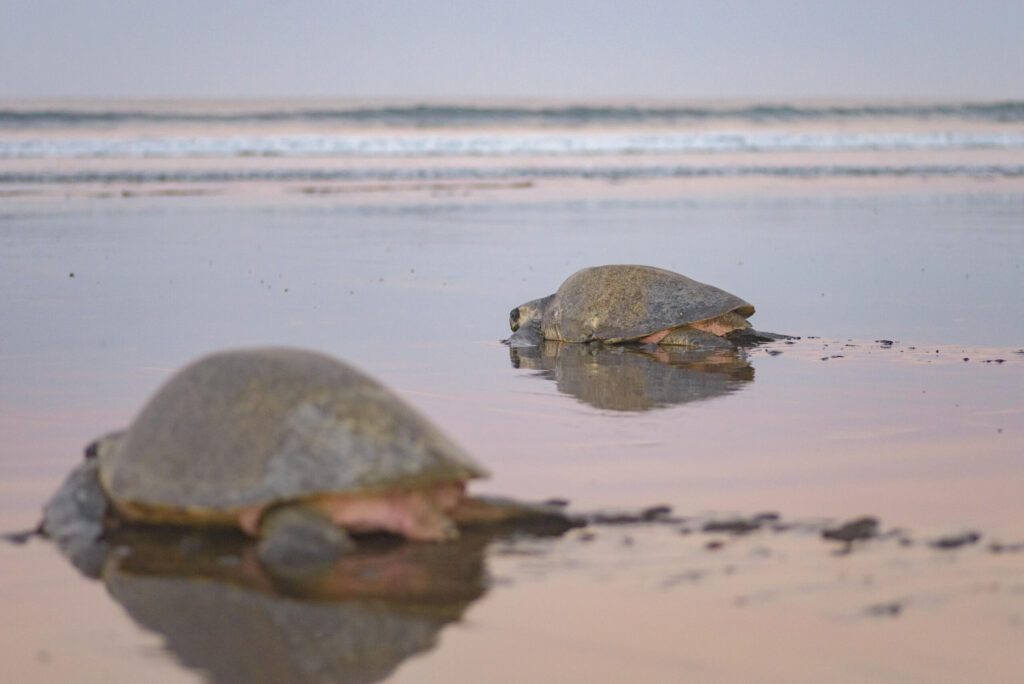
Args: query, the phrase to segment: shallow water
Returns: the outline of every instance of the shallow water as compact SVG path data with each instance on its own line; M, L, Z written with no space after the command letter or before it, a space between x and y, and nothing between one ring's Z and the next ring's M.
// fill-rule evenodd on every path
M959 681L983 671L995 682L1019 675L1018 649L1024 623L1024 553L993 553L989 544L1024 541L1024 352L1024 200L1019 192L887 192L824 192L815 183L787 192L648 199L602 184L560 203L533 189L405 194L399 202L362 195L359 204L328 194L265 200L171 197L7 201L0 218L0 424L0 522L5 530L29 527L90 438L124 424L172 371L200 354L228 346L283 344L318 349L355 363L400 392L477 456L494 474L474 489L528 498L566 497L577 510L671 504L681 516L778 511L785 520L816 521L870 514L913 533L914 546L879 540L841 556L814 531L747 535L679 534L683 526L598 526L591 541L574 531L562 540L498 540L480 557L483 592L437 629L437 646L394 664L393 681L558 679L676 681L682 676L721 681ZM518 359L502 344L510 307L553 291L565 276L584 266L610 262L655 264L718 285L756 304L755 327L804 337L726 358L688 358L638 351L552 353ZM211 664L181 651L175 637L137 616L110 584L82 578L45 542L0 546L4 602L18 620L1 629L14 681L229 680L239 663ZM981 531L983 542L952 552L929 548L928 538L969 529Z

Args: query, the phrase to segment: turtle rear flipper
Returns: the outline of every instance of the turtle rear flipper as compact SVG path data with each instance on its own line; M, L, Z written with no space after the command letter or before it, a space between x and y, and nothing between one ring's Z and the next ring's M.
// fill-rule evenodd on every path
M792 336L761 331L756 330L752 328L748 328L744 330L738 330L728 334L725 337L737 346L743 347L750 346L755 346L759 344L775 341L794 340L800 338Z
M456 508L449 512L451 519L461 528L477 528L499 531L519 532L541 536L552 535L559 535L572 528L586 526L585 520L567 513L559 506L541 504L527 503L501 497L466 496L460 501Z
M713 333L690 327L683 327L671 330L657 343L662 345L687 347L695 349L711 350L722 349L732 349L735 344Z

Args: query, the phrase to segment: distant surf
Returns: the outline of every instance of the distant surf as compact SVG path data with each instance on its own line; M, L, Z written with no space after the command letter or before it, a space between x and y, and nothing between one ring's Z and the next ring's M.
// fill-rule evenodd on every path
M412 181L519 180L534 179L597 179L609 181L678 178L722 178L765 177L787 178L872 177L915 177L1024 178L1024 165L840 165L757 165L713 166L681 165L591 167L574 165L557 167L520 166L494 168L464 167L323 169L300 168L199 170L113 170L14 172L0 172L0 184L123 183L209 183L271 181L284 182L307 181L319 182Z
M0 105L0 184L133 183L268 181L409 181L567 178L612 180L716 177L721 178L765 177L800 178L911 177L1020 178L1024 173L1024 102L811 104L807 103L752 103L733 105L599 105L557 104L526 106L442 104L378 105L315 105L299 102L167 102L153 103L99 102L42 106L27 103Z
M554 131L525 134L436 134L432 133L359 135L264 135L183 137L176 135L165 137L125 137L0 139L0 159L150 157L329 156L344 157L521 156L610 155L655 155L667 153L805 152L1006 149L1024 149L1024 132L869 132L709 131L705 132L611 133Z

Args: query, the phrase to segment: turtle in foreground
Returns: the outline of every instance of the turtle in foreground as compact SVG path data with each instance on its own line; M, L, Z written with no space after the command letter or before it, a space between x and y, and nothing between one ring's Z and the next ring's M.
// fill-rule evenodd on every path
M755 331L747 320L755 311L754 306L742 299L725 291L667 270L641 265L607 265L582 269L569 277L554 294L525 303L511 310L509 321L513 336L507 341L513 346L536 346L543 340L577 343L602 342L607 344L630 343L672 345L708 349L723 349L777 339L785 339L785 336Z
M112 525L134 523L237 528L259 539L259 556L273 564L334 558L353 545L348 533L385 532L420 541L443 541L458 536L458 525L537 517L572 524L556 510L503 500L474 499L465 495L466 481L487 475L484 469L390 390L348 365L327 356L296 349L273 348L221 352L203 358L180 370L151 398L127 430L104 436L86 448L86 457L45 508L41 531L56 540L72 557L84 551Z

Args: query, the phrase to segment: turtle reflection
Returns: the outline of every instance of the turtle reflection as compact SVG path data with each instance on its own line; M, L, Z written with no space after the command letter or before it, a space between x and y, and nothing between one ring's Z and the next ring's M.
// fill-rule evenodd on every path
M649 345L619 346L574 344L546 341L535 347L509 347L510 357L513 367L539 370L538 376L555 381L559 391L598 408L622 411L642 411L683 403L705 400L737 391L754 379L754 370L743 351L738 349L700 350Z
M392 673L405 659L435 647L440 629L459 620L469 605L486 593L485 551L495 533L474 529L467 530L459 540L444 544L406 543L387 538L371 539L357 551L333 562L289 576L269 573L257 558L253 542L239 535L145 529L119 529L92 558L101 562L78 568L101 579L110 594L140 626L163 636L167 648L183 665L203 672L216 683L303 682L377 682Z

